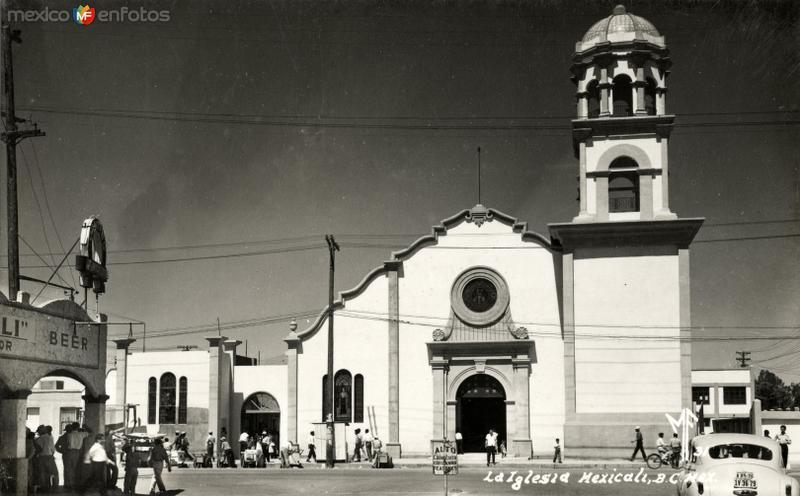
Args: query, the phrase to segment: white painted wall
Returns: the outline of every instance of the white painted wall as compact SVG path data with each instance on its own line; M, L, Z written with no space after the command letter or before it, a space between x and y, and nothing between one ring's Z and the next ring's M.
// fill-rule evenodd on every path
M260 392L270 393L278 403L280 410L280 430L279 435L283 445L287 439L288 414L287 391L287 365L279 364L277 365L245 366L235 366L234 381L234 396L231 402L232 413L241 412L243 403L250 395ZM233 415L231 420L233 433L238 437L241 432L241 415ZM306 438L301 435L299 439L301 443Z
M426 247L404 262L403 275L399 280L400 325L399 336L400 376L400 440L404 452L429 452L433 426L433 400L432 373L425 343L431 341L434 328L445 328L451 311L450 294L453 282L464 270L476 266L489 266L502 275L509 286L511 315L518 325L527 327L535 341L539 361L532 366L531 389L531 420L534 443L551 442L553 437L561 437L564 418L564 387L563 358L556 281L552 254L535 243L525 242L508 226L493 220L479 228L471 223L463 223L450 229L435 246ZM358 297L345 303L345 309L335 315L335 369L346 368L353 374L362 373L365 378L365 406L375 408L376 424L358 424L351 427L371 427L386 441L388 433L388 365L387 278L382 274ZM305 432L321 419L321 382L326 366L327 323L323 322L318 333L303 342L299 363L299 433Z
M576 384L576 405L578 413L644 412L675 412L681 409L681 385L679 335L679 284L677 255L604 257L604 253L582 250L575 258ZM631 336L631 339L610 339L615 335ZM648 339L656 336L664 337L664 341ZM638 325L653 326L658 328L630 327ZM654 385L654 374L659 378Z
M170 372L176 375L176 385L182 376L187 377L187 408L208 408L209 378L209 356L207 351L170 351L162 352L134 353L129 355L127 395L129 403L137 404L137 416L141 418L141 424L148 426L148 432L158 433L160 427L157 423L151 425L147 424L148 398L148 382L150 377L154 377L159 381L162 374Z

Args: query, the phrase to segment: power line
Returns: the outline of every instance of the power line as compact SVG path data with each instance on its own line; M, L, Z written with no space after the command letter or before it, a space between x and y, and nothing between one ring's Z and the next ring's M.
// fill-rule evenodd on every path
M418 124L391 123L338 122L316 120L282 120L266 116L239 114L208 114L196 113L192 114L180 113L165 114L150 112L146 113L127 111L105 110L61 109L37 107L23 109L45 113L114 118L180 122L253 125L275 127L383 129L420 130L422 131L441 130L479 130L498 131L521 130L571 130L573 126L565 124L519 124L511 123L503 125L473 124L433 124L429 122ZM800 120L762 120L754 121L675 123L675 128L741 127L764 126L794 126L800 124ZM295 119L293 116L283 119Z

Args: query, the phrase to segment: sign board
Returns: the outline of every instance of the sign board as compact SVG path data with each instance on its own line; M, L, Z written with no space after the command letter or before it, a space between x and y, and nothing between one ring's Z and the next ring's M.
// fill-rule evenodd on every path
M73 325L72 320L10 306L1 306L0 311L0 357L37 362L42 362L77 367L97 369L100 365L98 361L101 334L95 325Z
M452 443L445 441L440 443L438 442L433 445L432 461L433 475L458 475L458 460L456 446Z

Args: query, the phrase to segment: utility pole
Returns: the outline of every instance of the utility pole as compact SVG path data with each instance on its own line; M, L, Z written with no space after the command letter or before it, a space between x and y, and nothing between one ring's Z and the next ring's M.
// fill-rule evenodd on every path
M335 394L334 391L333 363L334 359L334 336L333 332L334 328L333 320L334 316L334 311L333 307L334 295L335 253L340 249L332 234L325 236L329 251L329 287L328 310L328 344L327 379L329 410L326 420L327 429L326 438L326 468L334 468L335 450L334 425L333 419L334 403Z
M17 122L27 122L23 119L17 119L15 112L12 54L12 42L21 43L20 30L11 30L10 24L2 24L3 85L4 101L4 107L3 118L5 130L2 134L2 141L6 144L7 160L7 189L8 271L9 299L15 301L20 288L18 226L16 147L19 142L28 137L44 136L43 132L35 127L31 130L18 130Z
M748 356L752 353L748 351L740 351L735 353L740 356L735 360L740 362L740 364L741 368L745 368L747 367L747 363L751 360Z

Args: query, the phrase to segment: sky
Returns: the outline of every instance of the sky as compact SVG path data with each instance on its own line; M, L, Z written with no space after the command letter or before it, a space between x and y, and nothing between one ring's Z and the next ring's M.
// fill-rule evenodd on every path
M19 147L20 235L53 267L77 238L83 218L96 214L104 224L108 244L110 280L96 307L113 321L146 321L148 349L171 349L184 344L206 347L203 337L215 335L217 318L227 336L247 341L247 354L264 358L282 355L290 317L296 317L302 329L327 303L328 256L323 234L333 233L343 248L337 255L336 291L353 288L368 271L448 217L477 203L476 148L482 147L482 203L528 222L531 229L547 235L547 223L568 222L578 213L576 190L577 160L573 155L569 122L575 113L575 89L568 75L575 44L594 22L610 14L613 1L477 1L429 2L399 1L294 1L106 2L91 5L98 10L143 9L169 12L168 22L31 22L18 24L23 40L14 50L18 116L37 122L47 137L25 140ZM754 366L769 368L788 381L800 381L800 170L798 159L800 80L800 7L792 1L674 1L630 1L628 11L652 21L665 37L674 63L668 79L667 109L678 122L670 141L670 206L679 216L706 218L691 251L691 307L694 332L693 368L734 367L735 351L751 351ZM46 279L51 272L23 241L22 274ZM74 2L10 2L17 9L73 9ZM65 268L54 281L75 286L76 273ZM36 303L63 296L59 289L46 289ZM127 326L111 326L111 336L127 335ZM23 289L37 295L41 286L23 282Z

